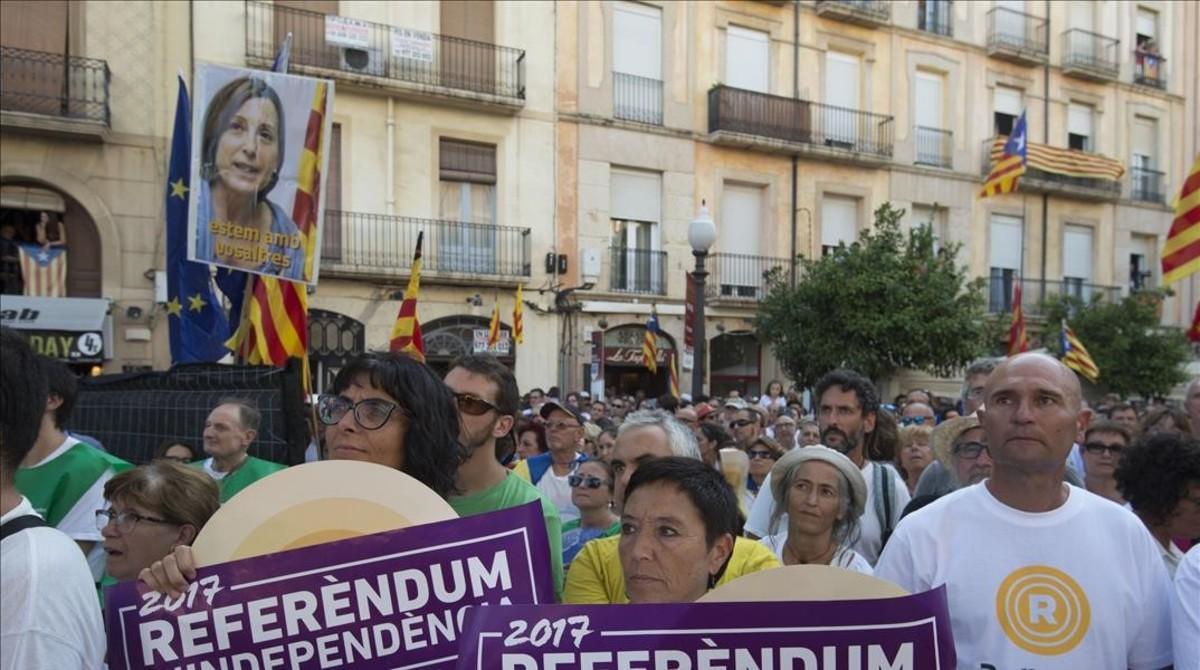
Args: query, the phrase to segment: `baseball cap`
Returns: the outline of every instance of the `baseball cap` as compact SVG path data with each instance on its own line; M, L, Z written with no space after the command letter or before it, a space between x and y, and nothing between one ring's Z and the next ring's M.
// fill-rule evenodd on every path
M563 411L575 418L582 426L587 421L580 412L561 402L556 399L550 398L541 406L539 414L541 418L548 419L551 413L555 411Z
M730 408L739 409L737 410L745 409L748 407L747 403L743 400L739 398L731 398L726 400L723 407Z

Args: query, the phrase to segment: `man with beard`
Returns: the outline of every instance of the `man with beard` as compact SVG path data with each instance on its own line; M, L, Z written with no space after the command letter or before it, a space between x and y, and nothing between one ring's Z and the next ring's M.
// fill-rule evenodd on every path
M561 521L557 509L538 489L500 464L495 457L497 440L510 440L516 416L520 410L520 396L515 378L510 370L491 355L479 354L465 357L455 362L443 380L454 394L460 417L459 441L463 452L456 478L457 495L448 496L448 501L460 518L519 506L536 500L540 502L550 543L550 553L557 597L561 596L563 581L561 540Z
M879 555L885 538L895 526L910 498L906 485L896 470L889 465L866 460L864 448L865 437L875 429L879 404L876 390L871 382L857 373L849 370L836 370L825 375L817 385L815 394L823 444L844 454L859 466L868 484L868 491L864 514L859 518L860 536L852 548L874 565ZM756 537L767 536L775 502L772 496L758 496L745 527L747 534ZM770 489L769 477L761 486Z

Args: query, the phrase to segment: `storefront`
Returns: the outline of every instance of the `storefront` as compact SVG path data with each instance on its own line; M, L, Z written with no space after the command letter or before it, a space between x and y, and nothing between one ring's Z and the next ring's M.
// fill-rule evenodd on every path
M310 308L308 324L309 338L308 343L313 392L320 393L331 387L337 374L351 359L365 351L365 329L362 323L348 316L335 312Z
M657 337L656 373L646 367L643 355L643 346L646 330L645 325L631 324L608 329L604 334L604 368L605 394L609 397L615 394L633 395L640 390L648 397L656 397L669 391L669 365L675 355L676 347L672 337L660 331Z
M422 325L422 333L425 346L426 362L441 375L445 374L455 359L474 353L488 353L495 356L511 370L516 364L515 351L511 337L511 327L501 323L499 342L495 346L488 347L489 319L470 315L458 315L434 320Z
M710 362L710 394L717 396L727 395L731 390L738 390L743 397L759 395L762 391L761 366L761 346L755 335L749 332L722 333L709 342Z
M0 325L13 328L29 342L35 353L67 363L77 373L83 375L98 374L102 362L112 358L113 331L109 300L89 298L48 298L6 295L0 298Z

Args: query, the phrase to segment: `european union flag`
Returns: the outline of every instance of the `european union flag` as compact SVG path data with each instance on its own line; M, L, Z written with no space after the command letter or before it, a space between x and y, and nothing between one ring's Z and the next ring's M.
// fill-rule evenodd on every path
M227 317L213 290L209 265L187 261L187 247L191 133L190 121L191 107L185 82L180 78L166 193L168 314L172 363L217 361L228 353L225 342L230 336Z

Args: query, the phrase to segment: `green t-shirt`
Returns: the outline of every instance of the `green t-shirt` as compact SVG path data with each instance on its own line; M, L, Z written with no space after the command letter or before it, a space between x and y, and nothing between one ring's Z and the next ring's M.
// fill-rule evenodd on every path
M451 496L446 500L461 518L516 507L536 500L540 502L548 536L556 600L561 601L563 582L561 531L562 525L557 508L535 487L510 471L502 482L484 491L466 496Z
M261 479L275 472L285 469L287 466L257 458L248 455L246 460L236 469L217 481L220 491L220 502L224 504L240 491ZM208 472L204 465L210 460L208 459L190 464Z
M95 492L96 500L83 501L84 496L109 469L116 474L132 468L131 464L83 442L68 437L69 446L52 458L33 467L18 467L14 477L16 487L50 526L58 527L80 503L89 507L70 516L79 518L78 523L89 533L95 529L94 512L105 507L102 491ZM76 528L59 528L75 539L97 540L97 538L83 538L75 532Z

